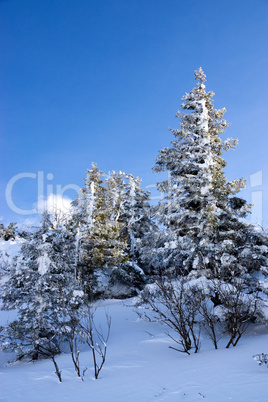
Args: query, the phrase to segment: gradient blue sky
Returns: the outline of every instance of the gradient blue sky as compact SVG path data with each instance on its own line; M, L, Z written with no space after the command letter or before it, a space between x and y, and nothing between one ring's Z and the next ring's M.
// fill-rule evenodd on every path
M227 107L226 119L232 123L225 134L239 139L238 149L225 154L228 162L226 173L229 179L244 177L248 179L256 172L263 171L263 182L252 182L243 194L250 202L252 192L262 191L266 224L268 212L266 207L268 200L267 125L267 72L268 0L190 0L0 0L0 127L1 131L0 212L5 224L12 220L20 221L34 216L16 216L6 204L4 193L9 180L18 173L43 171L45 175L45 192L47 183L54 187L73 183L82 186L85 171L94 160L103 171L120 170L142 177L144 187L159 181L159 177L151 172L158 151L173 139L168 127L178 128L178 121L175 116L183 94L195 85L193 72L201 65L207 76L207 89L215 92L215 108ZM31 209L37 197L37 181L29 178L19 181L14 187L14 201L19 208ZM46 180L48 172L54 175L53 180ZM73 198L74 192L70 191L65 194Z

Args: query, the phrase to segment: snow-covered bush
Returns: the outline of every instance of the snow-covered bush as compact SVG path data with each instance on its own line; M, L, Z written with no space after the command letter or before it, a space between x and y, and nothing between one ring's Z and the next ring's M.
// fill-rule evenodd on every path
M159 321L173 331L168 333L171 339L179 345L179 348L170 347L176 350L190 354L190 351L193 347L196 354L200 347L200 338L201 324L197 319L199 312L200 301L194 290L189 288L183 278L172 281L166 277L158 277L154 284L145 286L138 299L137 306L141 305L145 305L146 313L141 316L150 321Z
M217 349L219 340L225 335L230 336L225 347L236 346L239 341L251 323L263 318L262 310L263 305L261 300L258 295L258 292L248 292L248 283L244 279L233 277L233 284L217 279L209 279L204 276L194 279L192 274L187 277L177 277L171 280L165 276L158 277L154 284L147 285L142 291L137 299L136 305L145 307L145 314L141 314L142 317L150 321L155 320L160 322L172 329L179 338L170 334L169 335L174 341L181 345L181 349L176 349L187 353L194 347L196 353L200 347L200 332L202 328L205 331L213 343L215 349Z
M258 295L258 292L253 292L249 294L247 291L247 283L241 278L234 278L231 284L229 281L228 283L217 280L213 280L213 286L215 295L217 298L217 308L216 313L223 324L225 333L229 334L229 339L225 348L229 348L231 345L236 346L238 342L249 326L251 322L255 321L257 319L262 317L262 303Z
M216 350L218 347L218 343L222 336L222 325L220 324L220 320L216 312L216 309L213 300L215 300L215 294L212 280L205 277L205 275L199 276L196 277L195 273L192 271L188 277L189 279L186 285L189 293L195 298L195 302L197 306L199 314L198 318L200 321L202 329L205 331L211 340Z

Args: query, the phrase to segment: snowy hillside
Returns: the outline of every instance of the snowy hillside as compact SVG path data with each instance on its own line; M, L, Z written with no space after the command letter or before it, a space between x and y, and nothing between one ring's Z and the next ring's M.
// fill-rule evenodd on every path
M0 353L1 401L93 401L117 402L134 401L208 401L263 402L267 400L268 366L268 323L267 319L268 235L247 223L246 218L252 207L238 194L247 184L243 178L229 181L225 175L224 152L236 148L237 139L220 139L229 125L223 117L226 109L214 109L213 92L205 90L206 75L201 67L194 72L196 86L182 97L181 110L177 114L180 120L180 128L170 129L174 137L170 145L160 150L153 171L167 174L167 178L156 185L162 195L159 204L151 207L149 193L141 188L141 179L122 171L105 174L94 162L86 172L84 183L67 215L46 208L33 232L19 234L27 237L23 248L18 240L0 243L1 260L2 308L6 311L0 311L0 330L1 350L10 354ZM19 235L15 224L0 227L4 240ZM261 354L266 363L259 366L252 356ZM21 247L19 258L12 260Z
M107 360L97 381L93 379L94 375L89 352L82 345L81 352L81 369L88 367L84 383L75 374L70 355L66 353L56 358L62 374L63 383L59 383L54 371L54 367L50 359L31 363L17 363L6 366L8 355L1 353L1 388L0 401L18 401L23 402L38 401L92 401L96 402L107 401L111 402L130 401L134 402L157 401L209 401L262 402L267 401L267 391L268 371L265 366L260 366L251 358L254 354L268 351L268 328L261 326L253 326L235 348L225 349L226 340L222 339L218 350L214 350L212 344L204 335L202 339L202 347L199 353L188 356L170 349L172 342L160 324L140 321L132 306L133 298L125 301L111 300L105 302L98 308L97 321L101 322L104 318L104 310L107 309L112 318L111 334L108 343ZM1 325L6 319L6 313L1 311Z

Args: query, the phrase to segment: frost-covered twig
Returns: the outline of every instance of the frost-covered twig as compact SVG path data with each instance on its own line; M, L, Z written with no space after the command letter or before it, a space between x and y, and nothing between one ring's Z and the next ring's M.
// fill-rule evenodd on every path
M262 353L261 354L257 354L253 356L253 359L257 361L259 365L263 365L263 364L267 365L267 369L268 367L268 354Z

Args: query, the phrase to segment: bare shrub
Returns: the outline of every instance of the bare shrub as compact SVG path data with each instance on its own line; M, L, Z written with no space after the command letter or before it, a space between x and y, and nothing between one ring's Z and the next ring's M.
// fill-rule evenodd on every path
M107 312L105 313L107 330L106 328L106 334L100 325L97 327L95 320L95 314L98 308L90 301L84 299L84 304L76 309L73 306L71 307L64 306L65 312L64 318L60 324L63 338L67 340L75 370L78 376L83 380L88 367L82 370L80 366L80 354L79 345L83 343L88 345L92 353L95 380L97 379L106 359L107 349L107 343L110 335L111 319Z
M96 308L89 304L87 307L87 313L81 324L82 339L90 348L92 352L93 363L94 367L94 373L95 379L97 379L106 359L107 347L107 343L110 335L111 323L111 318L106 311L105 313L106 319L106 331L105 335L101 326L97 326L95 322L95 318Z
M80 352L78 347L80 338L80 323L78 319L72 315L70 314L69 318L70 318L67 322L63 323L62 330L64 334L64 336L68 343L70 351L73 364L78 377L81 377L81 373L79 357Z
M179 335L179 339L175 338L168 332L168 336L181 346L178 348L170 347L175 350L189 354L191 349L194 348L194 352L197 353L200 347L200 337L201 325L197 320L197 316L199 311L199 307L193 291L190 289L182 278L173 281L165 277L158 277L154 285L148 285L142 292L140 302L146 306L146 311L143 315L144 318L150 321L159 321L173 330Z
M251 322L261 315L261 302L258 296L258 292L247 293L247 287L245 281L241 278L233 278L232 283L228 283L216 280L213 281L214 290L220 303L218 307L220 319L223 323L225 333L229 334L229 339L225 348L229 348L231 345L236 346L238 342L247 329Z
M54 365L55 369L55 373L59 380L59 382L63 382L62 381L61 371L60 371L57 363L55 358L58 353L56 353L53 341L53 339L49 339L48 345L47 346L49 358L51 359Z
M203 326L213 344L215 349L218 349L218 343L222 336L218 329L219 323L219 319L215 313L214 308L214 307L211 301L205 294L201 292L200 297L201 299L199 305L199 312L201 316L203 319Z

